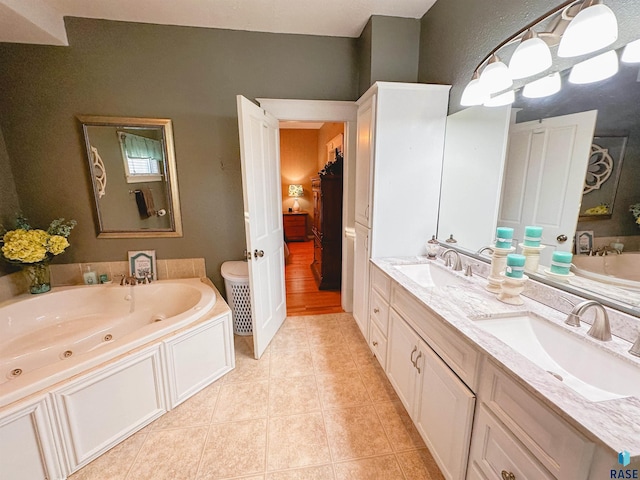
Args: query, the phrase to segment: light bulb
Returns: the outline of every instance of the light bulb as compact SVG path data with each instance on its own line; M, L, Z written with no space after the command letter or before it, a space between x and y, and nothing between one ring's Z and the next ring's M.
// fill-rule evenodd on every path
M604 4L597 4L586 8L578 13L569 24L561 39L558 50L558 57L573 57L591 53L606 47L616 41L618 36L618 26L616 17L612 10Z
M468 83L463 92L460 102L461 106L470 106L481 105L488 99L488 95L483 88L477 75L474 75L474 78Z
M624 49L620 60L625 63L640 63L640 39L630 43L626 45Z
M480 76L480 82L482 87L489 95L495 93L505 90L512 86L513 82L507 66L494 54L489 61L488 65L483 70Z
M552 95L560 91L561 87L561 81L560 74L557 72L530 83L523 88L522 95L527 98L541 98Z
M509 63L509 71L512 78L517 79L526 78L542 72L548 69L552 64L552 59L550 50L546 43L541 39L530 29L525 35L513 54Z
M615 50L610 51L599 55L574 65L569 76L569 82L575 84L588 84L606 79L616 74L618 70L618 58Z

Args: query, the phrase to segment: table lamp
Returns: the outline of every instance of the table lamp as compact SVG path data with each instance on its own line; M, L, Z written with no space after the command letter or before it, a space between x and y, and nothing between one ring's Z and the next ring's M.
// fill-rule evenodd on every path
M298 197L303 197L303 186L299 184L293 184L289 185L288 192L288 197L294 197L294 201L292 209L293 212L300 212L300 206L298 202Z

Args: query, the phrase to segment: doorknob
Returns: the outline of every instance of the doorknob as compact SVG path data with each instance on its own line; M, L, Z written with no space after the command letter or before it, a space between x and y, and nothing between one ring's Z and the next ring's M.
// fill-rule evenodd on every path
M562 234L556 237L556 239L559 243L563 243L567 241L568 237L566 235Z
M256 250L258 249L254 250L254 257L256 258L265 256L264 255L264 251L262 250Z

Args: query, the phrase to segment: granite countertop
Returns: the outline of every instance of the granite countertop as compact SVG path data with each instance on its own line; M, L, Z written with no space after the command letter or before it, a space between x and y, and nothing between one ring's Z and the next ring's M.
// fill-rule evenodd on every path
M625 450L629 451L633 461L640 460L640 397L630 397L594 402L585 398L553 377L543 369L500 340L477 326L470 317L495 316L526 312L533 313L549 321L599 348L607 351L640 369L640 359L629 354L630 343L615 336L611 342L598 341L586 335L590 325L583 324L580 328L565 326L566 314L523 296L524 304L520 306L508 305L498 300L496 295L485 290L487 279L476 275L467 278L460 272L448 271L460 276L464 283L442 287L422 287L393 266L402 264L431 263L437 268L445 268L441 260L429 260L425 257L395 257L372 259L373 263L432 310L436 315L492 359L498 366L511 375L536 398L546 405L588 438L604 445L616 453Z

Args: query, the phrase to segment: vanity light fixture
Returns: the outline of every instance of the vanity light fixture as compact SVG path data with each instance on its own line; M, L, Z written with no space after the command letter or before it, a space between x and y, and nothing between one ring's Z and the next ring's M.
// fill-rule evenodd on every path
M625 63L640 63L640 39L632 42L628 43L624 49L620 60Z
M503 41L487 54L477 66L472 79L463 91L461 106L470 106L488 103L480 102L482 89L486 95L500 93L512 87L514 79L518 80L543 73L554 64L549 47L559 46L558 55L564 57L583 55L602 49L616 41L618 34L617 20L614 13L600 0L567 0L546 13ZM544 79L527 90L541 96L543 90L536 91L544 85L558 87L558 81L554 77ZM519 43L512 55L508 67L498 58L505 55L504 48ZM497 101L492 98L487 102L492 105ZM502 102L511 96L507 91L507 97L503 97ZM640 63L640 52L636 57ZM482 87L479 92L478 85Z
M574 57L598 51L610 45L618 39L618 26L616 17L612 10L599 0L585 0L576 16L572 19L562 37L559 45L558 52L558 57Z
M513 79L520 79L529 77L545 71L552 65L552 57L549 47L545 41L541 39L534 30L530 29L524 35L520 43L514 52L509 63L509 71Z
M592 83L604 80L614 75L618 72L618 58L615 50L610 51L588 59L573 66L568 79L570 83L577 84L585 84Z
M478 72L476 71L473 76L472 80L467 85L464 90L460 102L462 106L471 106L482 105L488 100L489 96L487 92L483 88L480 82Z
M515 93L513 89L508 91L500 94L491 98L484 102L484 106L489 107L495 107L504 106L512 104L515 100Z
M489 94L500 92L512 86L513 82L508 67L500 60L498 56L494 53L489 59L488 63L480 75L480 86Z
M292 212L300 212L300 206L298 202L298 197L303 197L303 186L300 184L290 184L288 190L288 197L294 197L294 202L292 208Z
M532 82L524 86L522 93L523 96L527 98L543 98L555 94L561 90L561 78L559 72L554 73Z

